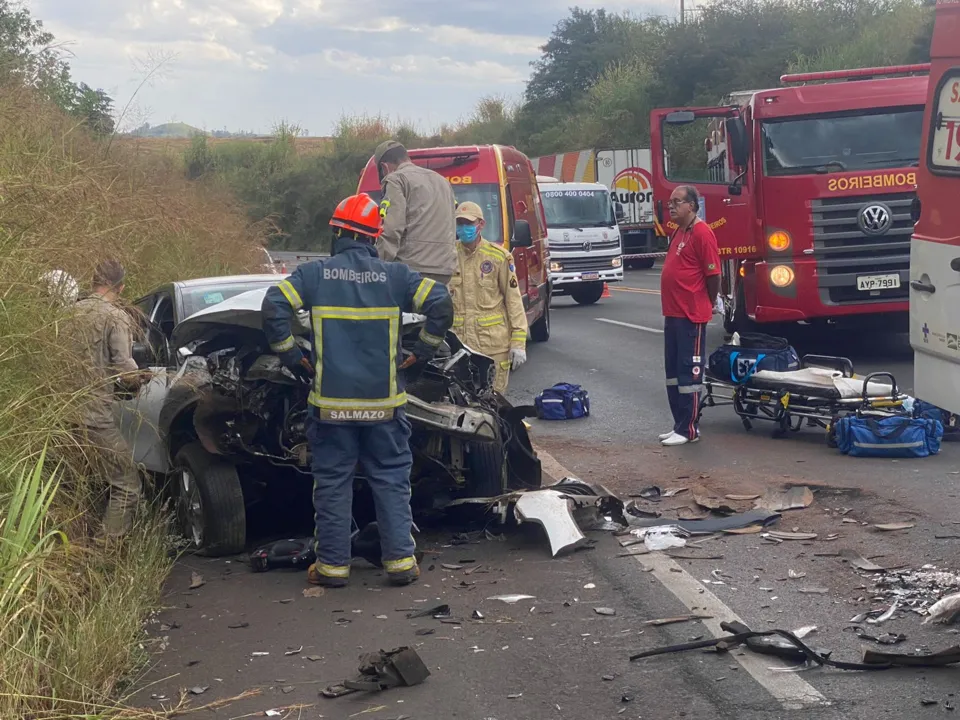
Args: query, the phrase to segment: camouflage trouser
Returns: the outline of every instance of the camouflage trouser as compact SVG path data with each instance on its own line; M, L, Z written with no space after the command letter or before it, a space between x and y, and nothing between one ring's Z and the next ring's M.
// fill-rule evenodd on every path
M142 482L133 461L131 448L117 428L86 428L95 475L109 485L109 498L103 518L103 533L108 536L119 536L128 532L132 527L137 507L142 494Z
M496 368L496 374L494 382L494 390L500 394L505 395L508 386L511 364L509 352L489 355L494 360Z

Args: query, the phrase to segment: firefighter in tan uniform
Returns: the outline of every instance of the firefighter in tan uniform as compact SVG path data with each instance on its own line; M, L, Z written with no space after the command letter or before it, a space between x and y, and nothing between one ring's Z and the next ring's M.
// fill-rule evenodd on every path
M458 265L449 286L454 306L454 322L452 330L470 347L491 357L496 363L495 390L502 394L506 392L510 369L515 370L527 360L525 348L528 332L528 325L519 288L512 256L501 247L482 239L481 233L484 223L482 210L475 202L463 202L456 211Z

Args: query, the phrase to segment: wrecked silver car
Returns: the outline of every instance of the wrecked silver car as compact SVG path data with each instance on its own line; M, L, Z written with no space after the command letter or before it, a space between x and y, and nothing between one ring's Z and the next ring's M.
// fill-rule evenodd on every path
M199 551L212 555L232 554L245 547L250 508L266 505L272 512L312 517L310 499L310 449L306 439L309 387L291 374L271 351L261 330L260 308L265 287L233 296L178 323L168 343L178 350L179 368L169 370L161 394L156 437L163 447L176 500L181 531ZM515 408L493 391L494 361L464 346L453 333L448 333L436 356L407 387L408 401L405 411L413 427L411 446L414 454L412 506L416 515L440 510L459 498L498 496L511 489L540 487L541 468L522 419L533 414L531 408ZM354 508L357 528L373 519L372 499L358 467ZM405 352L413 346L424 318L404 314L402 346ZM302 312L295 339L309 353L309 328Z

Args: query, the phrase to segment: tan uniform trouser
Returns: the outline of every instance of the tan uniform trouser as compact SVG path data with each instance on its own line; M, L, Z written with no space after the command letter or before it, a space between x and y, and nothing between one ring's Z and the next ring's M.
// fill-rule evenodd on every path
M119 536L128 532L132 528L137 507L142 494L142 482L133 461L131 448L117 428L86 428L95 475L109 485L109 499L103 518L103 532L109 536Z
M496 374L494 382L494 390L503 395L507 392L511 363L509 357L509 352L489 355L496 362Z

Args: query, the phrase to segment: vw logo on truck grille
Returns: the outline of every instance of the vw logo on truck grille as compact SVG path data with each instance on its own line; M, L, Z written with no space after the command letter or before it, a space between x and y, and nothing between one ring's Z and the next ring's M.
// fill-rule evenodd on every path
M583 243L583 251L587 253L591 252L592 248L592 243L588 241Z
M881 235L887 232L891 228L892 222L892 215L888 206L879 203L865 206L861 209L858 215L858 225L864 233L871 235Z

